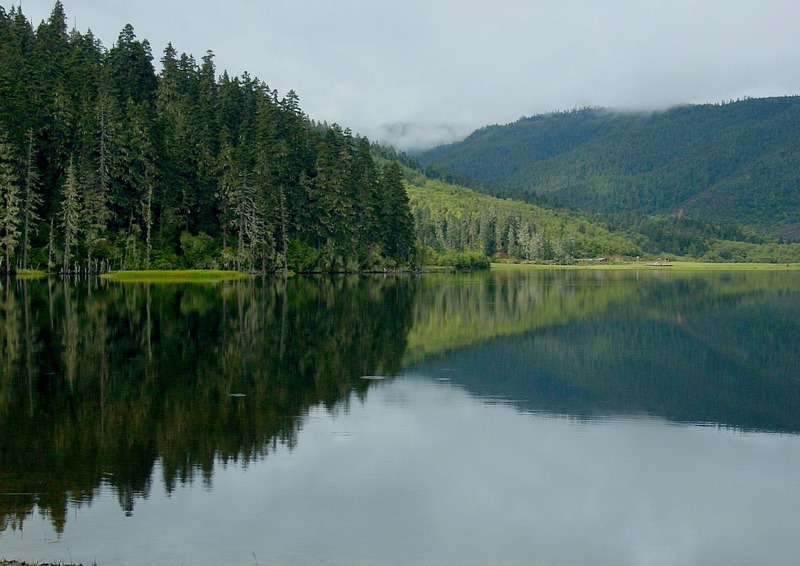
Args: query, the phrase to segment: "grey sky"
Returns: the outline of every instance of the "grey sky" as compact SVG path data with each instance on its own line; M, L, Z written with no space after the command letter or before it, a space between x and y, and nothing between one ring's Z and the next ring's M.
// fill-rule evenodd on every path
M800 94L800 37L797 33L800 5L796 0L504 0L407 0L403 2L370 0L138 0L63 0L70 26L84 33L89 27L107 48L112 46L125 23L131 23L140 39L149 39L157 61L170 40L178 51L193 54L198 60L209 49L215 52L218 69L237 76L246 70L283 94L293 88L299 95L302 109L314 119L336 122L358 133L405 148L449 141L484 125L514 121L521 116L586 106L604 106L643 109L662 108L681 103L717 102L741 97ZM49 15L55 0L23 0L23 13L36 24Z

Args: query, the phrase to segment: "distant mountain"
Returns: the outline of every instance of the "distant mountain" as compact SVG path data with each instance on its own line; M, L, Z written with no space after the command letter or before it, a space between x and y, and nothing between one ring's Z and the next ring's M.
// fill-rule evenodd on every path
M754 229L776 237L800 239L800 96L754 99L714 105L690 105L659 112L637 113L598 109L586 109L524 118L504 126L488 126L476 131L461 142L430 149L417 156L422 163L498 187L493 193L533 201L544 195L568 207L599 212L640 212L646 214L677 214L692 217L705 217Z

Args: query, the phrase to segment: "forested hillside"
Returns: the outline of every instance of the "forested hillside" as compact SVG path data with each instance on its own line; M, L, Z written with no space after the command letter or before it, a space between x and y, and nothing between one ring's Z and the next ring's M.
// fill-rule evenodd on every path
M314 124L303 114L294 91L281 96L256 77L219 75L210 50L198 61L168 45L160 59L160 72L156 72L150 44L136 37L133 27L127 24L110 50L91 34L68 30L64 7L57 1L50 18L35 29L18 8L0 9L0 272L35 267L64 271L146 268L221 267L261 271L292 270L343 271L409 264L414 250L413 222L399 164L377 165L368 142L339 127Z
M419 156L422 163L451 169L458 174L494 185L500 194L530 200L545 195L566 206L591 211L661 214L670 213L691 217L706 217L716 221L750 228L778 237L800 240L800 97L750 99L725 104L686 106L662 112L628 113L599 109L588 109L525 118L505 126L492 126L476 131L464 141L426 151Z
M572 263L581 259L615 256L658 258L663 256L712 262L732 262L791 263L800 261L800 243L783 243L736 227L703 219L680 217L676 215L650 216L636 213L600 215L536 205L488 196L463 187L428 178L407 168L405 172L418 241L423 259L446 265L470 259L460 257L460 251L471 250L479 254L540 263Z
M613 255L636 256L644 253L630 238L622 234L612 234L604 224L592 221L583 215L563 210L548 209L520 202L487 196L459 186L419 177L409 184L408 190L418 238L422 247L441 254L470 250L486 255L508 256L518 260L538 262L571 263L576 259Z

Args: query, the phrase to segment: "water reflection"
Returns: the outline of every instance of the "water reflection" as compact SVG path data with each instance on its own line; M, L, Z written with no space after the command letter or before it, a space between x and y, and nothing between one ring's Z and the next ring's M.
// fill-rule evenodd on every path
M554 272L511 274L507 285L486 284L482 293L488 305L474 299L475 286L461 286L451 291L438 287L433 304L447 303L437 309L441 329L451 324L463 330L464 312L475 303L471 315L486 320L484 333L470 331L457 339L461 348L426 353L417 367L440 379L454 378L480 397L512 400L523 409L593 418L622 414L651 414L683 422L710 423L750 430L800 432L800 287L797 273L698 273ZM419 324L427 298L419 300L410 343L431 344L427 334L436 334L436 324Z
M168 491L199 474L209 484L216 463L260 459L280 444L294 447L298 426L311 406L339 407L354 390L362 396L370 385L358 377L369 374L395 375L400 369L414 296L413 278L339 278L282 280L225 283L218 286L120 285L95 281L78 284L54 280L42 285L27 281L10 282L3 290L3 371L0 384L0 487L0 514L3 528L20 526L35 505L50 516L58 533L63 530L68 502L90 501L100 485L113 487L125 512L131 513L136 499L150 493L154 463L158 458Z
M221 467L247 470L254 462L282 462L271 454L291 454L294 460L317 449L306 432L324 423L335 429L338 445L358 444L356 431L347 429L350 411L381 411L372 422L388 445L367 449L393 462L394 443L405 438L419 449L446 432L399 416L409 405L403 395L425 405L431 416L449 411L448 403L425 388L410 391L380 378L412 374L447 380L434 389L501 401L498 415L536 412L585 419L647 414L674 421L714 423L740 430L799 433L800 425L800 283L795 273L717 273L707 274L556 271L525 271L451 276L264 279L208 285L129 285L88 282L3 280L0 303L0 530L20 530L36 509L48 517L56 533L64 532L68 510L92 503L100 493L113 492L117 508L134 517L160 482L169 495L198 478L212 493L220 494ZM479 479L502 483L513 471L476 448L466 426L461 437L447 440L475 457L464 468L490 462L497 475ZM530 429L486 429L485 437L525 452ZM397 469L403 480L374 460L380 470L379 486L401 484L411 498L419 470ZM570 438L573 464L579 466L586 447ZM454 519L434 514L426 528ZM319 476L318 468L294 468L294 473ZM557 442L534 448L543 459ZM587 459L597 474L616 473ZM377 406L364 403L369 393L384 399ZM624 431L642 425L614 420ZM603 514L608 502L601 497L594 512ZM513 500L497 499L514 516ZM598 485L577 489L588 499ZM411 443L402 458L415 462ZM465 486L475 498L489 497Z
M425 376L409 376L375 384L365 402L351 402L349 411L333 414L321 406L310 410L293 449L280 445L262 462L233 462L215 473L213 491L178 485L170 497L154 495L138 503L135 515L126 519L111 498L100 499L71 523L63 541L45 546L44 556L65 560L67 547L75 558L89 564L96 555L100 564L329 564L333 565L538 564L620 566L702 564L709 566L790 565L800 551L796 530L800 494L796 474L800 461L799 436L745 433L687 426L667 426L659 419L620 418L586 425L564 417L526 414L506 405L484 403L462 388L431 381ZM39 522L26 526L27 541L42 540L44 530ZM5 550L26 547L11 539Z

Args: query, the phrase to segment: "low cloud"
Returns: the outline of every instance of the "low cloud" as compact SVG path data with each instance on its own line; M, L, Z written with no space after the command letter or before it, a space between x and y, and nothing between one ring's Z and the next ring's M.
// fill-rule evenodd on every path
M208 49L215 51L218 69L238 76L246 70L283 94L292 88L299 94L303 110L316 119L338 124L406 151L456 140L484 125L510 122L521 116L585 107L660 109L684 103L718 102L748 96L756 97L800 94L800 46L795 25L800 19L798 0L652 0L644 3L638 0L510 0L500 3L489 0L410 0L400 3L300 0L292 2L229 0L222 12L212 0L130 0L63 0L70 26L91 30L109 48L127 22L133 24L139 38L150 40L157 65L168 42L199 59ZM24 12L35 25L50 14L54 0L24 0Z
M469 125L448 123L431 124L414 122L394 122L381 124L373 133L372 137L399 150L406 151L422 150L460 140L466 137L475 128Z

